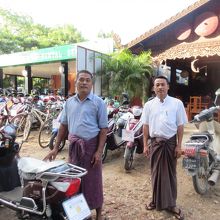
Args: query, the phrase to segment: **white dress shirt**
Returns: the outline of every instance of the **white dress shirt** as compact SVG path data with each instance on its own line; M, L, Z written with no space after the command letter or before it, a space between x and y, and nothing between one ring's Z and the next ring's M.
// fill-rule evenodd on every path
M150 137L160 137L168 139L174 136L177 132L177 127L186 123L188 122L187 117L184 106L181 100L171 97L167 95L163 102L162 103L158 97L157 97L145 103L143 111L141 121L142 119L143 124L149 125L149 133Z

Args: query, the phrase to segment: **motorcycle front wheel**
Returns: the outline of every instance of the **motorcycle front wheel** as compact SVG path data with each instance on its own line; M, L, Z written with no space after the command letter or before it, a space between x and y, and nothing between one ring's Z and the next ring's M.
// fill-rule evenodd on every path
M197 173L196 175L192 176L193 184L194 188L197 193L202 195L206 194L209 188L208 179L206 175L200 175Z
M125 159L124 163L124 167L126 171L130 171L132 168L132 166L134 158L134 150L135 149L131 148L126 147L125 149L125 153L124 157Z
M104 163L105 160L107 155L108 147L107 149L107 144L106 142L103 148L102 157L102 162Z

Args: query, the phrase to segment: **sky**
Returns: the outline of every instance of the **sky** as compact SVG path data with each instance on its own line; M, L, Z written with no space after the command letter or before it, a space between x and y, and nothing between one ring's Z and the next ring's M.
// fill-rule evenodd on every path
M120 36L122 45L128 43L154 27L180 12L192 4L196 2L196 0L0 0L0 8L9 9L19 14L31 16L34 22L42 24L51 27L66 24L72 24L86 39L91 40L95 39L100 31L107 33L113 31Z

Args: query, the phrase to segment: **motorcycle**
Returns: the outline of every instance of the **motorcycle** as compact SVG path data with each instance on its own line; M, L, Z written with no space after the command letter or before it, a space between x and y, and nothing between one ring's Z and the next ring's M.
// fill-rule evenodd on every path
M107 156L108 150L112 151L118 149L122 146L124 145L125 141L122 140L122 129L126 127L126 124L128 117L133 117L132 113L130 113L129 108L129 98L127 93L122 93L123 100L121 105L120 106L117 100L111 99L107 100L107 105L108 123L108 127L107 138L103 149L102 158L102 162L104 162Z
M138 106L133 106L132 109L132 113L133 111L134 118L129 118L128 121L126 129L124 130L123 131L122 139L126 141L126 144L124 156L124 167L126 171L128 171L132 169L132 165L134 160L134 157L136 153L140 154L143 153L143 138L142 123L140 120L140 119L142 112L142 107Z
M128 106L123 103L123 105L117 108L113 106L107 106L108 120L108 130L107 135L106 142L103 149L102 158L102 162L104 162L107 156L108 150L112 150L111 151L118 149L124 145L126 141L122 140L122 130L126 127L128 118L133 117L134 117L132 113L130 111Z
M64 161L58 161L48 162L29 157L16 158L22 144L19 147L19 144L15 142L16 132L16 127L11 124L7 124L0 132L0 166L1 164L0 173L1 176L0 181L0 204L16 211L19 218L22 219L52 219L56 220L67 219L78 219L80 220L85 219L91 215L88 205L82 193L79 193L81 182L81 177L87 174L87 170L83 168L67 163ZM14 174L21 180L17 184L12 186L9 188L1 188L2 182L6 182L5 177L11 180L7 181L12 185L11 179ZM3 172L7 172L4 179L2 178ZM5 170L1 170L3 165ZM10 166L14 166L13 167L9 169ZM13 161L17 161L14 164ZM12 174L12 169L14 173Z
M220 88L216 92L215 106L209 108L202 111L198 114L194 116L194 119L190 122L195 124L199 131L199 132L191 135L190 139L185 143L185 148L183 152L184 156L182 163L183 168L187 170L187 172L192 178L194 188L197 193L202 195L207 193L210 187L215 185L218 179L220 171L220 124L214 120L214 114L220 110Z

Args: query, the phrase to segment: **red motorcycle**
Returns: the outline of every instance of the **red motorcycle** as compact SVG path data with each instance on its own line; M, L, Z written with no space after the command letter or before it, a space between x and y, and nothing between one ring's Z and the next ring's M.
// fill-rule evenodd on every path
M78 219L82 220L90 216L91 213L86 201L82 193L79 193L81 182L81 177L86 175L87 171L83 168L61 161L46 162L34 158L28 157L16 158L20 148L18 144L15 142L16 132L16 127L11 124L7 124L0 132L0 204L16 211L19 218L22 219L54 219L58 220L71 219ZM18 183L14 184L15 176ZM10 183L9 187L6 183Z

